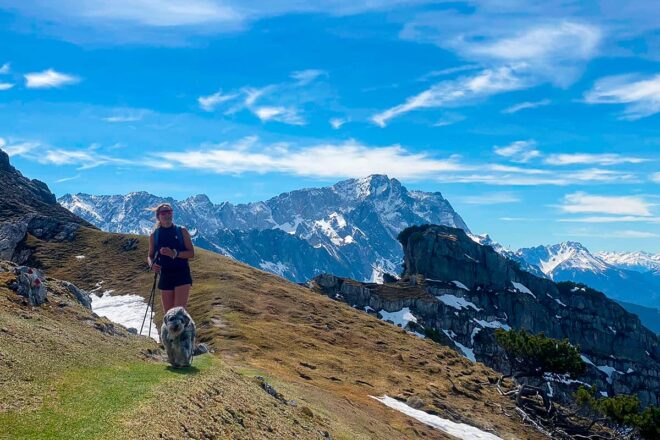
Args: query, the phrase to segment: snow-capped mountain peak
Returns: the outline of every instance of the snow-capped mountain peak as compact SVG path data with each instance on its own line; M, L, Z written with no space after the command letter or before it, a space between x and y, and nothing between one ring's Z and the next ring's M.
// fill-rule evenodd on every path
M653 254L642 251L638 251L634 252L598 252L595 256L618 268L632 270L639 272L656 271L660 271L660 254Z
M529 263L538 266L548 277L553 278L554 271L561 270L567 270L571 269L595 272L601 272L610 268L607 263L591 254L580 242L567 241L555 245L539 246L531 248L522 248L515 253Z

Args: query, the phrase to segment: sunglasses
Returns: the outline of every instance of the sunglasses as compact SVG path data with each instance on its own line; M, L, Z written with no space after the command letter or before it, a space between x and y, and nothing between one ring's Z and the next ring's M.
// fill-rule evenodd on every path
M170 209L164 209L166 210L162 210L158 211L158 215L163 214L171 213L174 211Z

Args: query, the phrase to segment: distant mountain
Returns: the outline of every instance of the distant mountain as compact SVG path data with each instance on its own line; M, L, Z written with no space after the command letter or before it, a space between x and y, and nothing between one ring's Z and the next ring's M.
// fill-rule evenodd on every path
M364 178L344 180L328 187L303 189L281 194L265 201L234 205L228 202L213 204L205 194L197 195L181 201L160 197L144 192L137 192L124 195L99 196L83 194L65 195L58 200L61 205L105 231L144 234L150 233L154 224L152 208L163 202L171 203L175 210L175 222L188 227L197 246L215 251L295 281L303 282L324 271L364 281L381 281L384 272L399 273L403 259L401 248L396 239L397 234L408 226L429 223L441 224L469 230L466 224L439 192L408 191L398 180L382 175L372 175Z
M607 260L601 256L591 254L588 249L579 243L570 241L552 245L518 249L515 254L529 264L539 267L544 274L556 281L570 281L583 283L595 289L603 292L613 299L656 308L660 307L660 272L631 270L627 268L632 266L616 265L611 264L614 253L609 253Z
M618 268L642 272L660 272L660 254L653 254L641 251L635 252L600 252L596 254L597 257Z

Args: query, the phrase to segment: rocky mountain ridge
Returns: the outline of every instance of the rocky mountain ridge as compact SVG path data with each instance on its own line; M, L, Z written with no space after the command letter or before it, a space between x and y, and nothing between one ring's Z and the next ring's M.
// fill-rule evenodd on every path
M588 373L578 381L596 385L606 394L635 393L646 404L658 405L660 397L660 338L641 324L638 317L625 311L621 306L601 293L580 284L556 282L530 274L488 246L480 246L459 229L435 225L407 228L401 235L405 258L405 272L401 281L382 285L363 283L327 275L319 276L310 283L318 291L355 307L394 321L419 334L433 332L466 356L502 371L506 370L502 354L494 340L493 333L496 328L522 329L560 339L566 338L580 347ZM552 386L566 395L578 383L563 377L555 377Z

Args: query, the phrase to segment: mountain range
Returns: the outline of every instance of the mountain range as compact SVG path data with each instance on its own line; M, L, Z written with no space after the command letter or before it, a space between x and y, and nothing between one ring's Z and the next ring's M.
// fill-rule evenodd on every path
M150 209L164 202L172 204L175 212L175 222L188 227L196 245L222 254L297 282L304 282L321 273L327 272L364 281L381 281L384 273L400 273L403 259L401 248L396 239L397 234L408 226L426 223L440 224L469 230L462 218L439 192L408 191L398 180L382 175L371 175L365 178L344 180L328 187L301 189L281 194L268 200L244 204L212 203L206 195L200 194L181 201L137 191L126 195L109 195L68 194L57 199L62 206L105 231L141 234L150 234L154 225L154 214Z

